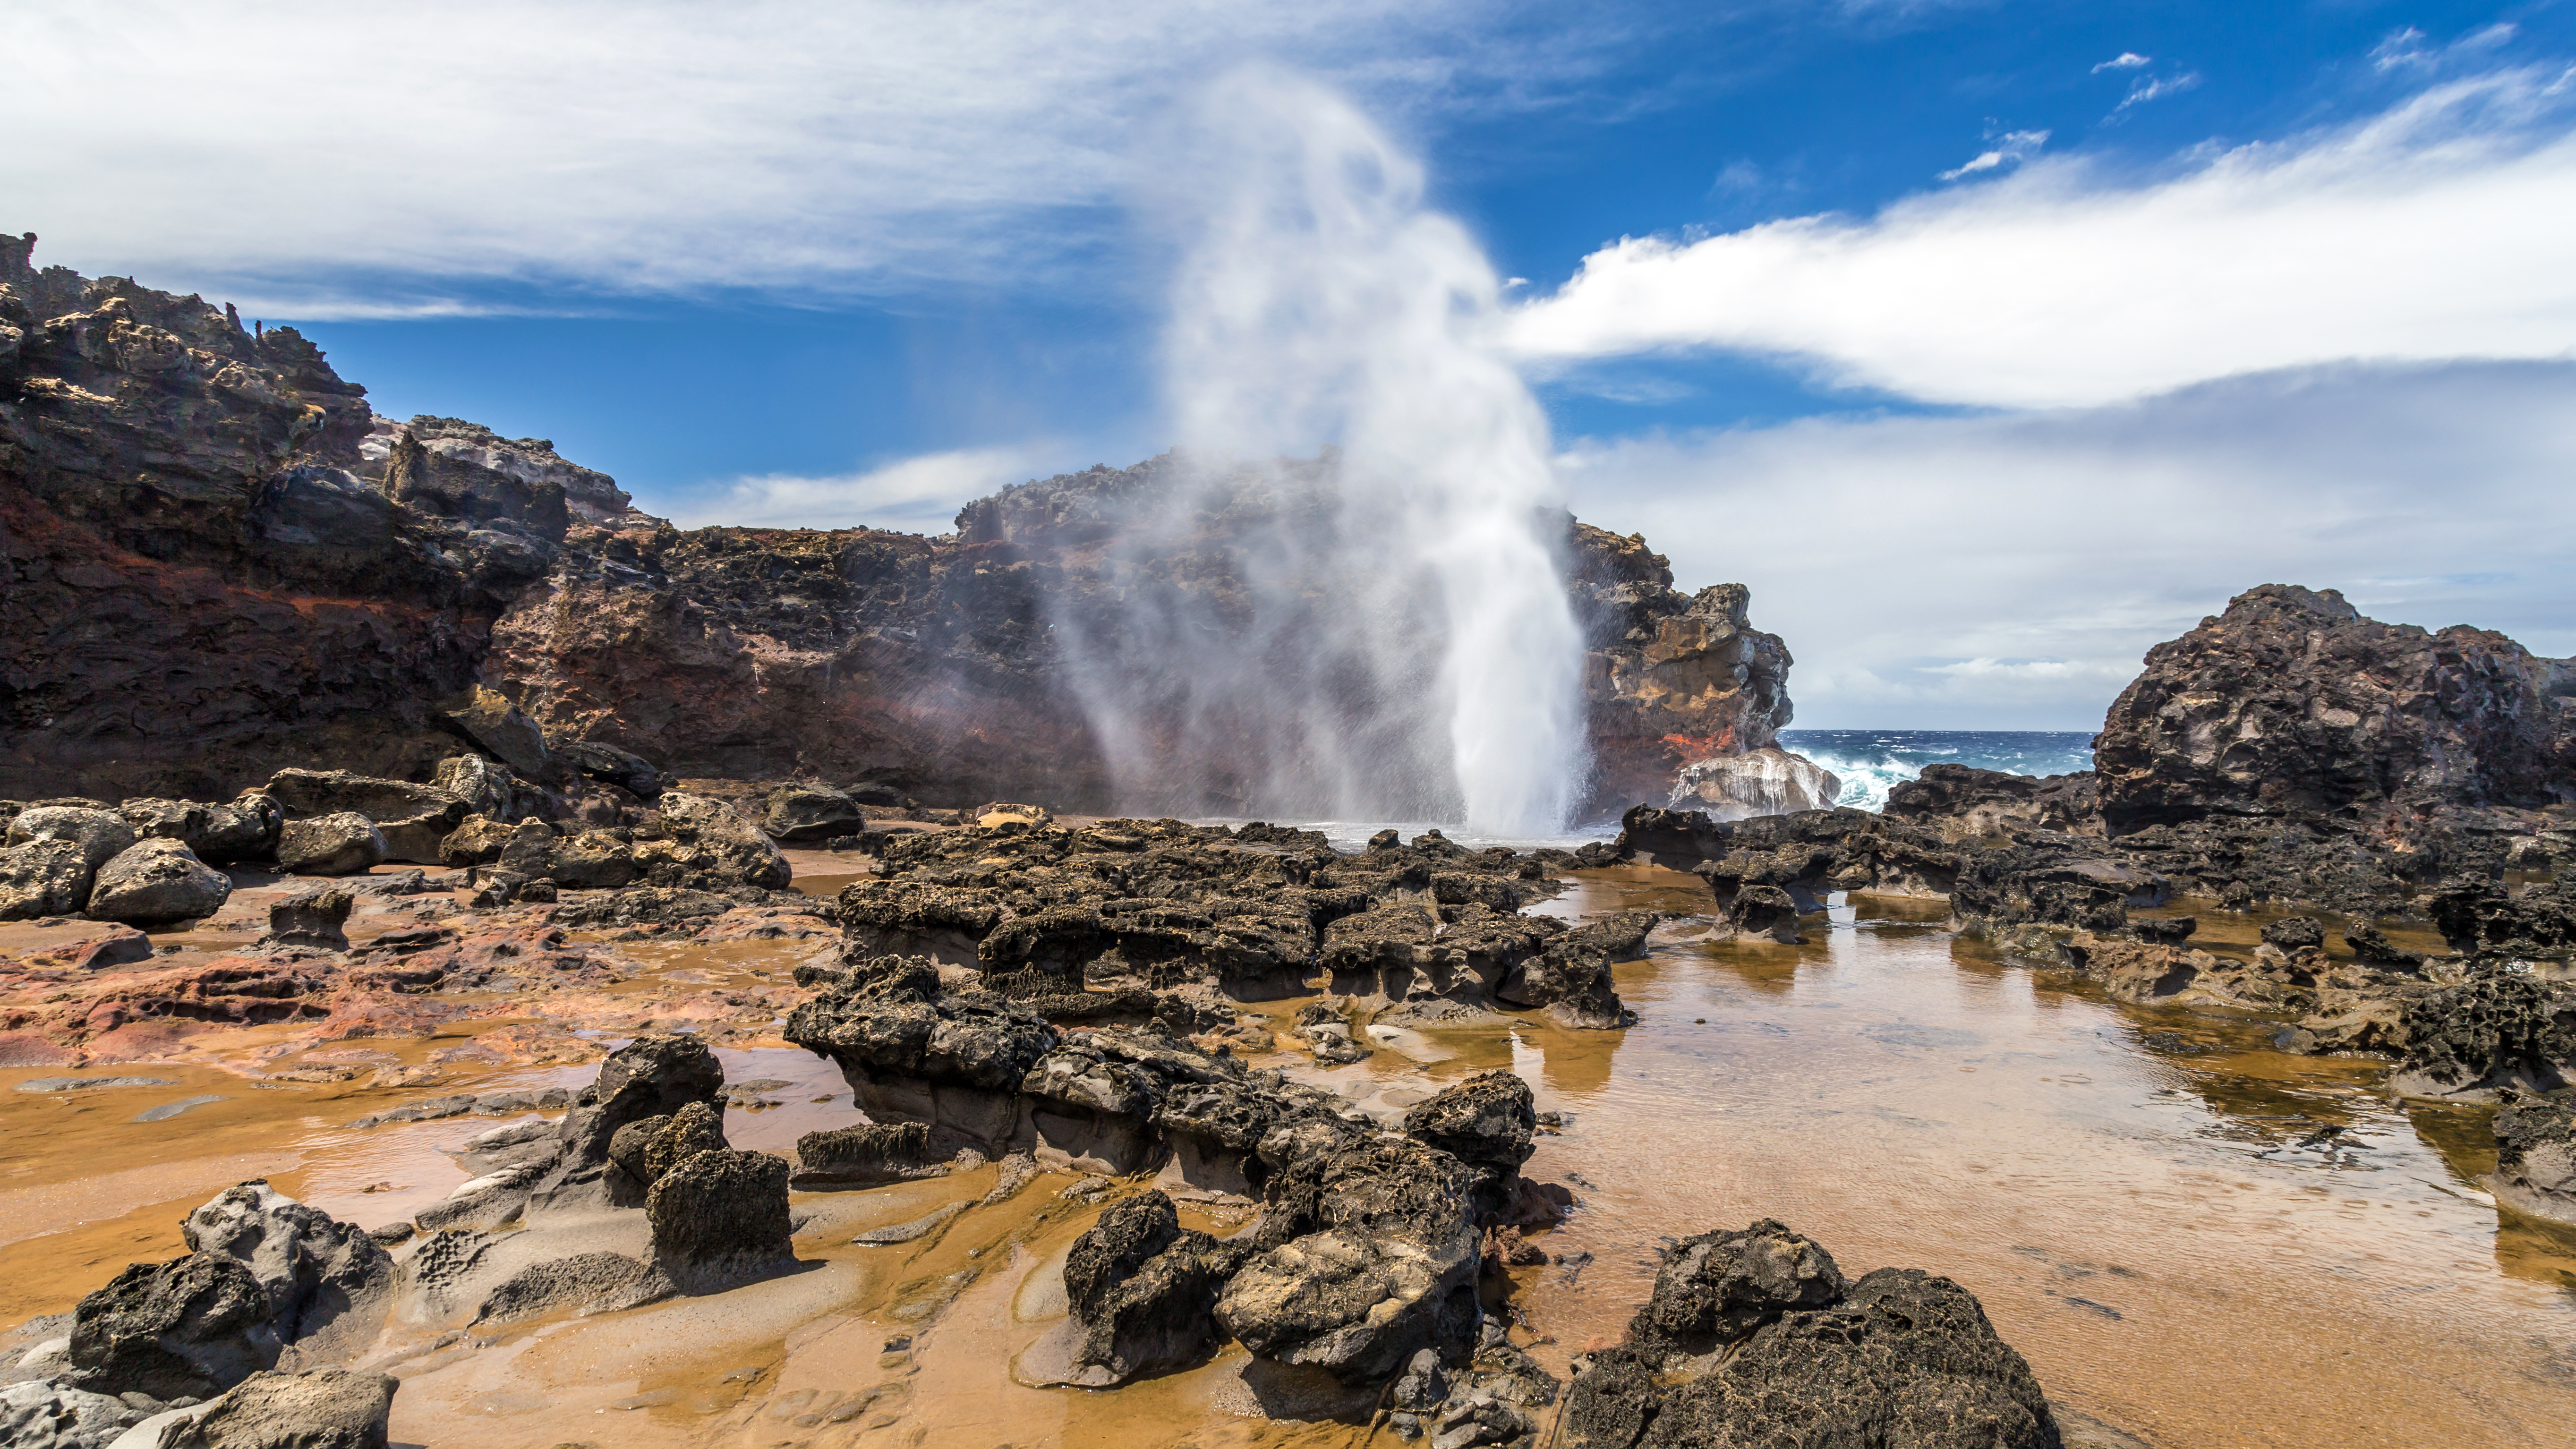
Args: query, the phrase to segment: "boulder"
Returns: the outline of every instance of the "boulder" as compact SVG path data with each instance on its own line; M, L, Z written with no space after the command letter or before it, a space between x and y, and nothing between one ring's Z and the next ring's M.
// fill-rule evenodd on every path
M210 1397L273 1365L281 1349L270 1294L248 1266L225 1254L200 1252L166 1263L131 1265L78 1304L70 1346L71 1382L80 1387L107 1393L139 1392L161 1400Z
M1462 1163L1418 1141L1383 1139L1337 1145L1339 1134L1317 1121L1264 1139L1263 1157L1277 1159L1266 1187L1257 1253L1227 1280L1213 1312L1216 1323L1260 1358L1322 1371L1347 1384L1383 1382L1424 1348L1459 1357L1474 1341L1481 1315L1476 1288L1481 1246L1472 1194L1475 1177Z
M2528 1216L2561 1224L2576 1225L2576 1095L2564 1092L2543 1096L2516 1092L2507 1094L2492 1126L2497 1148L2497 1168L2488 1185L2499 1202Z
M278 866L285 873L303 875L346 875L363 873L390 858L386 839L366 816L352 811L286 822L281 828L276 854Z
M1648 1303L1631 1322L1631 1338L1643 1347L1668 1354L1705 1355L1743 1338L1755 1328L1791 1310L1823 1308L1840 1301L1849 1284L1826 1249L1775 1220L1764 1219L1742 1230L1709 1232L1682 1241L1666 1255Z
M790 1185L798 1190L864 1187L942 1174L945 1166L931 1155L928 1125L919 1122L866 1124L805 1134L796 1145L797 1170Z
M789 886L793 869L760 829L719 801L666 790L658 801L663 821L676 839L707 859L702 869L736 883L777 890Z
M337 1368L318 1368L295 1374L257 1373L208 1404L172 1414L155 1449L387 1449L389 1413L400 1381L381 1373Z
M275 1191L262 1179L232 1187L190 1214L183 1226L183 1238L193 1252L225 1255L247 1265L269 1295L275 1331L283 1343L301 1343L351 1319L334 1341L356 1339L377 1327L366 1316L392 1284L395 1269L388 1252L361 1229Z
M1881 1269L1847 1284L1820 1245L1767 1220L1740 1232L1700 1234L1669 1256L1648 1304L1631 1325L1632 1342L1579 1362L1563 1416L1563 1442L1571 1449L1699 1449L1703 1446L1846 1445L1885 1449L2056 1449L2061 1435L2040 1386L2019 1354L1997 1336L1974 1296L1954 1282L1911 1269Z
M265 857L273 852L282 815L277 803L265 794L250 791L232 806L155 798L128 799L118 806L118 812L140 838L180 840L204 862L217 865Z
M5 840L9 848L37 841L54 840L71 842L79 848L84 869L92 873L135 843L137 835L121 816L110 810L75 806L34 806L22 811L8 822Z
M1151 1374L1183 1368L1207 1356L1220 1342L1211 1315L1218 1289L1242 1253L1201 1232L1181 1230L1171 1198L1155 1190L1116 1203L1075 1242L1068 1255L1063 1279L1078 1340L1070 1352L1071 1370L1062 1381L1093 1388L1109 1387Z
M701 1151L727 1150L721 1107L705 1101L691 1101L672 1114L642 1118L622 1126L611 1136L608 1153L626 1179L612 1190L612 1200L621 1200L630 1205L643 1202L646 1191L680 1161Z
M673 1034L641 1037L614 1052L602 1063L597 1079L557 1126L558 1153L529 1188L530 1207L536 1211L576 1211L609 1206L619 1189L611 1173L623 1174L609 1154L619 1129L648 1118L673 1116L690 1103L716 1104L723 1091L723 1070L706 1044L692 1036Z
M778 1273L793 1264L788 1162L772 1154L747 1151L703 1150L678 1162L654 1182L644 1205L651 1225L656 1266L684 1291L705 1292Z
M2530 976L2482 969L2482 974L2408 998L2408 1044L2388 1083L2390 1090L2401 1096L2489 1102L2504 1088L2543 1093L2566 1087L2576 1075L2576 986L2541 981Z
M672 1284L647 1264L626 1255L602 1250L537 1262L506 1279L487 1296L476 1315L476 1323L503 1322L572 1306L585 1313L614 1311L659 1300L671 1294Z
M2322 923L2311 917L2293 916L2275 921L2265 926L2261 933L2262 942L2289 953L2323 946L2325 931Z
M149 1417L148 1412L112 1395L96 1393L40 1379L0 1387L0 1444L13 1449L105 1449L131 1427Z
M442 862L454 868L495 862L516 837L515 827L498 819L479 814L468 815L460 826L441 841L439 852Z
M2103 813L2112 835L2211 817L2315 817L2364 821L2393 843L2439 832L2445 806L2551 804L2553 784L2576 772L2576 718L2559 704L2563 664L2535 657L2501 634L2460 625L2435 632L2365 619L2336 591L2266 584L2230 600L2225 613L2148 652L2143 671L2110 708L2095 750Z
M549 753L560 763L589 778L624 789L646 803L652 802L663 792L662 772L647 760L617 746L595 741L573 741L548 737Z
M231 892L231 879L201 862L185 843L176 839L150 838L120 853L98 870L87 911L92 917L139 925L164 923L208 917L221 908Z
M272 904L268 912L268 932L262 939L261 945L298 946L328 951L346 951L350 945L342 927L354 906L354 898L349 891L333 888L318 888L304 891Z
M265 788L292 819L357 814L378 828L385 842L385 859L425 864L441 864L440 842L462 822L470 806L464 796L440 787L358 775L348 772L290 769L278 771Z
M542 730L505 696L479 684L439 702L433 714L441 724L508 765L522 779L552 783L559 775Z
M841 792L823 785L795 784L779 787L770 794L762 827L772 839L790 843L815 843L860 832L867 827L867 818L859 803Z
M70 840L46 839L0 849L0 920L40 918L76 914L86 905L93 876L81 843Z
M536 812L542 803L542 793L522 783L506 766L479 755L459 755L441 761L433 772L432 787L461 799L469 816L480 815L496 821L514 822Z

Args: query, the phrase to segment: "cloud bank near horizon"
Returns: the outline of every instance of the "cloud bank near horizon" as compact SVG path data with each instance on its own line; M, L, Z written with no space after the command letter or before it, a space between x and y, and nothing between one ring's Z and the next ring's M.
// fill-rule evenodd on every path
M2267 582L2340 589L2369 616L2432 628L2461 623L2500 630L2550 658L2576 654L2576 579L2563 562L2576 529L2576 490L2564 486L2576 448L2576 363L2478 363L2419 368L2333 366L2233 379L2110 407L2015 415L1809 419L1784 426L1574 443L1558 469L1577 515L1598 526L1640 532L1671 560L1681 588L1738 580L1751 585L1755 626L1783 635L1797 660L1790 682L1801 726L2092 729L2153 644L2180 634L2248 587Z

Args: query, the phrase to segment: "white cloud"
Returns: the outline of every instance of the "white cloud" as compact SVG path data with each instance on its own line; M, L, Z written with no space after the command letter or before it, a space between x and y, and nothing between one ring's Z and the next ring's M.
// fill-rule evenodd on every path
M2036 153L2049 139L2051 132L2045 129L2008 132L1997 138L1996 145L1955 169L1939 173L1938 180L1953 181L1974 173L1998 169L2008 164L2017 163Z
M2576 575L2563 562L2576 515L2576 364L2506 364L2413 368L2328 368L2230 380L2126 405L2013 416L1827 418L1701 435L1577 443L1559 462L1570 505L1590 524L1644 535L1670 558L1682 588L1738 579L1753 588L1753 623L1784 636L1797 661L1790 683L1802 726L2092 729L2152 644L2182 633L2244 588L2269 581L2342 588L2367 614L2433 628L2463 622L2502 630L2548 656L2576 654Z
M40 259L229 297L272 317L404 315L458 310L464 284L522 283L549 308L581 305L583 294L725 287L869 287L890 278L987 280L1045 270L1115 237L1136 134L1181 89L1239 56L1263 53L1306 66L1397 107L1521 104L1598 59L1581 37L1476 23L1503 0L1451 0L1394 8L1347 0L1279 7L1242 0L1139 0L1104 7L1021 0L750 0L713 6L669 0L449 0L433 7L368 0L191 0L188 4L22 0L0 9L0 134L47 140L0 153L0 225L42 234Z
M2188 72L2172 77L2141 77L2111 114L2116 116L2136 106L2197 86L2200 79L2198 72Z
M2149 64L2152 58L2135 52L2124 52L2113 58L2097 64L2090 69L2097 74L2106 70L2124 70L2140 68Z
M831 477L764 475L740 478L701 492L674 520L687 527L715 525L822 529L873 526L912 532L945 532L956 511L965 503L1033 475L1038 447L959 450L912 457L867 472Z
M2091 406L2219 376L2344 359L2558 358L2576 348L2576 144L2565 120L2573 90L2554 74L2513 70L2441 84L2360 125L2282 143L2246 145L2194 159L2163 180L2117 185L2076 160L2036 160L1992 184L1914 197L1869 219L1806 216L1694 241L1628 237L1589 256L1575 278L1513 315L1511 345L1533 362L1707 347L1805 360L1824 379L1938 402L1998 406Z

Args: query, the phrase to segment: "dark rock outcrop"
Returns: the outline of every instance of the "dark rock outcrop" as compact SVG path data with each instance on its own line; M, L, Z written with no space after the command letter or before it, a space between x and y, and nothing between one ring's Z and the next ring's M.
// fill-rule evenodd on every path
M161 1400L210 1397L275 1364L281 1348L271 1294L249 1266L226 1254L199 1252L167 1263L130 1265L102 1288L80 1300L70 1344L71 1382L78 1387L105 1393L139 1392Z
M1591 1357L1568 1388L1562 1438L1572 1449L1699 1449L1703 1446L1809 1445L1873 1449L2056 1449L2062 1440L2053 1415L2025 1360L1996 1334L1974 1296L1950 1280L1911 1269L1882 1269L1847 1282L1820 1245L1766 1220L1738 1233L1712 1233L1689 1239L1667 1259L1650 1300L1631 1325L1630 1342Z
M645 1202L657 1267L684 1291L701 1292L776 1274L794 1264L787 1161L773 1154L719 1149L699 1151L678 1161L655 1180Z
M945 1165L932 1156L928 1126L921 1122L874 1123L807 1133L797 1141L797 1170L790 1183L797 1190L867 1187L944 1173Z
M2008 827L2031 828L2064 834L2099 835L2103 833L2096 775L2090 772L2040 777L2024 776L1949 763L1925 765L1917 779L1890 786L1884 811L1890 817L1930 827L1952 842L2003 834Z
M1 599L0 793L221 798L284 767L335 768L418 784L464 740L534 786L651 801L672 776L825 780L958 806L1000 798L1108 805L1113 774L1067 668L1064 621L1113 625L1142 589L1225 631L1248 627L1247 588L1278 529L1331 516L1336 479L1329 460L1206 477L1178 456L1036 480L967 506L953 533L934 538L876 530L682 529L636 511L610 478L562 459L548 439L508 439L453 417L384 418L292 327L252 333L205 300L31 264L32 238L0 250L0 546L15 586ZM1588 652L1595 809L1670 797L1679 768L1768 747L1789 718L1787 648L1750 626L1741 584L1682 594L1646 544L1564 520L1553 542ZM1254 727L1149 778L1179 782L1169 808L1234 813L1266 760ZM1152 504L1190 489L1208 496L1184 539L1160 538ZM1146 647L1123 656L1151 676L1165 658Z
M1218 1341L1211 1314L1219 1287L1243 1255L1243 1248L1221 1244L1206 1234L1180 1229L1171 1198L1158 1190L1120 1201L1074 1243L1063 1271L1073 1325L1080 1338L1070 1354L1072 1369L1064 1381L1087 1387L1110 1387L1141 1377L1188 1366L1212 1352Z
M1352 1140L1317 1122L1265 1138L1261 1155L1270 1168L1256 1252L1227 1282L1214 1309L1217 1324L1261 1358L1325 1371L1346 1383L1378 1382L1392 1376L1425 1347L1458 1358L1473 1344L1481 1317L1476 1285L1480 1256L1474 1195L1477 1173L1447 1154L1410 1140Z
M2498 1166L2487 1184L2499 1202L2530 1217L2576 1226L2576 1096L2563 1091L2549 1095L2507 1094L2493 1124Z
M688 1035L643 1036L614 1052L602 1064L598 1077L557 1126L558 1153L527 1189L531 1211L575 1211L610 1206L640 1190L610 1156L619 1129L649 1118L672 1116L691 1104L717 1105L724 1089L722 1067L704 1043Z
M2576 674L2566 662L2537 659L2500 634L2461 626L2432 632L2365 619L2336 592L2267 584L2232 599L2225 613L2150 651L2144 671L2112 706L2095 749L2103 814L2113 834L2218 815L2337 817L2365 821L2402 839L2417 836L2446 809L2467 806L2544 806L2564 799L2576 777Z

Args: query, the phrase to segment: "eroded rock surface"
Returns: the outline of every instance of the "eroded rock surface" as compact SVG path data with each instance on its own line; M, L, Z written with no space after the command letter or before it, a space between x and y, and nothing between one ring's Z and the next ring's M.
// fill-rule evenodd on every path
M2057 1449L2061 1436L2041 1389L2022 1357L1996 1334L1974 1296L1950 1280L1913 1269L1882 1269L1847 1282L1822 1247L1768 1219L1743 1230L1692 1237L1667 1259L1650 1300L1630 1326L1630 1342L1591 1357L1568 1388L1563 1442L1581 1449L1786 1449L1790 1445L1890 1449Z

